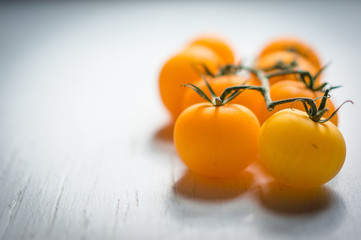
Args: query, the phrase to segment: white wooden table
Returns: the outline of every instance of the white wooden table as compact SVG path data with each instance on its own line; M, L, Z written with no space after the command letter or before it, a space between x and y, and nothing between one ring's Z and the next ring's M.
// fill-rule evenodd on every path
M361 233L361 156L360 151L361 91L361 27L361 2L340 3L334 2L275 3L250 2L212 3L107 3L34 3L0 4L0 239L7 239L358 239ZM339 103L347 99L353 99L356 105L345 105L340 112L340 128L347 142L347 160L340 174L322 188L311 191L299 192L279 186L256 174L257 170L253 165L237 179L218 181L202 178L189 172L177 156L171 142L167 141L169 135L168 116L160 101L157 88L157 77L163 62L199 32L215 32L230 38L242 56L251 58L266 41L281 34L292 34L308 40L319 52L324 61L333 60L325 76L332 84L341 84L345 87L333 92Z

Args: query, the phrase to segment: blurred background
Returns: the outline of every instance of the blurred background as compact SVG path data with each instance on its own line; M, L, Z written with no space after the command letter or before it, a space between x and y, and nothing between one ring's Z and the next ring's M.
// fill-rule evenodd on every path
M0 4L0 239L79 239L104 239L118 237L176 238L205 236L212 239L248 236L258 239L265 237L288 239L298 233L302 234L295 238L306 238L303 231L309 231L311 238L326 236L336 239L345 235L355 239L359 231L361 213L359 188L361 181L359 144L361 133L359 125L361 115L360 100L361 80L359 74L361 58L361 1L111 1L5 1ZM333 92L338 104L347 99L353 100L355 105L345 105L340 112L340 128L345 137L348 148L346 163L339 176L329 185L339 202L321 214L293 218L275 217L251 200L237 199L230 205L222 205L221 210L210 213L208 204L185 202L172 194L172 189L185 170L170 144L159 143L154 136L169 122L169 117L161 102L158 91L158 76L163 63L193 38L201 33L216 33L230 40L240 58L251 60L269 40L279 36L296 36L311 44L317 51L324 63L332 61L325 73L325 79L334 85L344 85ZM234 209L243 209L236 218Z
M326 4L322 1L271 1L248 1L232 2L200 1L180 3L173 1L169 2L155 1L124 2L110 1L102 2L84 1L70 2L22 1L1 3L0 25L1 31L0 62L2 109L8 111L5 115L20 119L24 118L25 111L17 113L11 103L18 104L30 111L37 111L37 103L48 104L49 113L63 111L64 116L74 114L77 119L85 115L78 111L84 111L81 101L86 101L92 106L96 100L94 91L112 89L114 96L107 92L108 101L118 101L121 96L125 99L132 97L132 101L143 107L147 104L156 111L162 112L157 93L157 79L161 67L168 58L178 51L193 37L202 33L215 33L228 39L234 46L238 55L244 59L252 59L269 40L279 36L289 35L299 37L312 45L318 52L324 63L333 62L326 72L327 80L334 84L341 84L345 87L334 93L354 100L357 95L353 90L359 86L356 74L361 51L359 46L360 30L356 27L360 19L358 15L361 5L357 2L343 2L331 1ZM141 97L134 98L131 88L136 87L144 92ZM99 106L100 113L106 111L108 105L103 101Z

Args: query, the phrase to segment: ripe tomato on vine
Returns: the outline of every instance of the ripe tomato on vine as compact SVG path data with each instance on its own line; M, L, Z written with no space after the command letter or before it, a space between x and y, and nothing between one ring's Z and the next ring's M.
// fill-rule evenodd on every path
M211 177L232 177L237 175L251 163L256 158L257 152L257 139L260 126L257 118L251 110L241 105L228 103L232 100L240 93L238 92L226 95L217 96L205 77L204 78L205 83L212 95L211 99L199 88L191 83L186 85L195 91L209 103L199 103L191 106L184 110L175 123L174 134L174 144L179 155L185 164L193 171L199 174Z

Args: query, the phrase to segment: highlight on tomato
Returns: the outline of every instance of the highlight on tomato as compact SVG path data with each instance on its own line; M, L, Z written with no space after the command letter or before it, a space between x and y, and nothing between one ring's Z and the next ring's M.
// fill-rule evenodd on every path
M227 74L222 76L208 77L208 80L210 85L217 96L221 95L224 89L235 86L242 85L250 85L255 86L259 85L258 81L254 79L252 75L247 76L232 74ZM262 95L259 91L245 90L231 102L234 104L239 104L244 106L250 109L257 117L259 119L261 115L265 109L264 104L264 100ZM194 104L204 102L208 101L197 94L195 94L193 90L187 87L182 102L182 110ZM192 84L196 86L204 92L206 92L208 89L205 81L202 78Z
M178 118L175 124L174 133L174 142L177 153L188 168L198 174L210 177L223 178L236 176L243 170L256 158L257 152L257 140L260 127L257 118L251 110L241 105L229 103L233 98L240 94L240 91L236 91L229 95L217 97L208 83L207 85L212 95L212 100L201 90L196 86L192 84L188 84L188 86L194 90L208 101L208 103L199 103L191 106L184 110Z
M233 64L235 61L235 56L233 48L229 41L217 35L213 34L205 34L199 36L195 38L190 42L189 46L196 45L201 45L207 47L217 54L222 61L222 64Z
M308 44L302 40L299 39L295 37L280 37L268 43L262 50L259 55L259 59L266 55L275 52L281 51L285 51L295 53L301 56L306 59L313 64L316 68L316 69L320 69L321 67L321 62L319 57L315 50Z
M259 138L259 151L260 159L263 165L276 180L291 187L306 188L318 187L334 178L343 166L346 154L346 145L343 136L337 127L331 121L323 122L325 121L317 122L312 120L305 112L298 110L284 109L271 116L261 127Z

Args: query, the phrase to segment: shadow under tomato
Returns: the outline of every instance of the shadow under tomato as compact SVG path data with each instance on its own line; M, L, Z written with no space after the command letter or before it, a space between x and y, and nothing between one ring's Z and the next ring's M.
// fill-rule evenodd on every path
M169 142L173 142L173 136L174 122L168 122L168 123L157 130L154 135L154 140L157 141Z
M243 171L239 176L233 178L225 179L204 177L194 173L188 170L184 176L176 182L173 188L174 192L174 195L194 200L203 201L218 201L236 198L240 195L246 192L253 183L254 179L253 174L247 171Z
M260 205L269 211L260 211L255 214L255 219L260 236L265 238L280 239L291 239L297 236L301 236L312 239L325 238L332 235L342 223L346 214L346 207L341 197L331 189L326 186L312 189L294 189L280 184L274 181L265 186L260 186L259 197Z
M167 209L173 218L184 226L194 229L203 228L209 228L209 226L227 226L244 223L252 213L253 209L249 205L249 198L241 196L246 193L253 184L253 177L252 173L245 171L237 177L230 179L220 179L204 177L187 170L185 174L173 185L166 203Z
M173 143L173 133L174 123L170 122L168 122L168 123L160 128L154 132L150 142L150 148L154 151L169 154L174 154L175 151Z
M259 199L262 206L269 210L280 213L285 214L307 214L316 212L321 211L326 209L331 205L332 195L329 189L325 186L315 188L307 189L293 188L282 184L276 181L272 181L268 183L259 186Z

